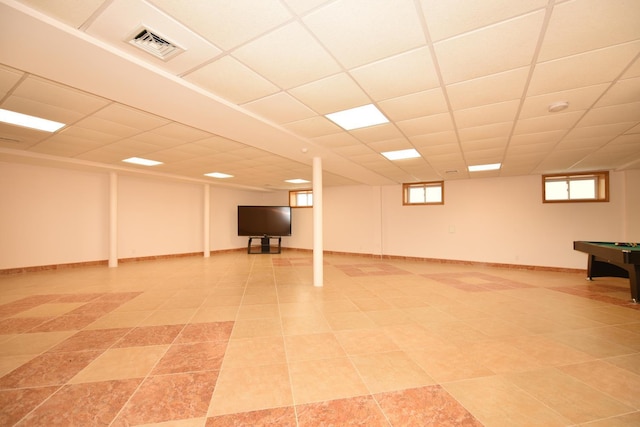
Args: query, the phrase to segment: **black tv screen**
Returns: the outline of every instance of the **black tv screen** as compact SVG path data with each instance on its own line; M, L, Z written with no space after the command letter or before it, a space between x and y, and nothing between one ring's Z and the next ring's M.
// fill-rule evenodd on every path
M238 206L237 214L238 232L238 236L291 236L291 208L288 206Z

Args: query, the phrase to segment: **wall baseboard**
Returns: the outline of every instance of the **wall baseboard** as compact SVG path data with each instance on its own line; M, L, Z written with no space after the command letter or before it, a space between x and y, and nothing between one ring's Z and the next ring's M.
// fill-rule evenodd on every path
M429 258L388 255L357 253L334 251L324 251L323 253L327 255L340 255L361 257L366 258L396 260L400 260L416 262L423 262L477 266L536 271L543 271L573 273L585 273L587 269L582 269L554 267L499 263ZM53 270L59 270L72 268L96 266L108 266L108 260L101 260L97 261L92 261L72 263L0 269L0 276L6 275ZM127 263L140 262L178 258L202 256L202 252L192 252L190 253L173 254L127 258L118 259L118 263ZM210 251L210 255L240 252L246 252L246 247L241 248L217 250ZM282 248L282 252L295 252L312 253L312 249L292 248Z

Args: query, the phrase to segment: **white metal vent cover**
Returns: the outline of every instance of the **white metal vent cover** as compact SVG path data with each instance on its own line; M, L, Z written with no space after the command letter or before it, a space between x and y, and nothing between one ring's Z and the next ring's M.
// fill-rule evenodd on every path
M159 35L154 31L144 27L143 27L134 32L130 38L129 43L162 60L166 61L183 52L184 50L174 43Z

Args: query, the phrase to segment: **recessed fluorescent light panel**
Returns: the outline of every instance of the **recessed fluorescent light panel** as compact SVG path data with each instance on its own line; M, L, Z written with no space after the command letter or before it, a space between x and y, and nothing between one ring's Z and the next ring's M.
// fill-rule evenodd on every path
M501 163L496 163L494 164L473 165L468 167L469 172L486 171L496 170L500 169L501 165Z
M417 158L421 155L414 149L403 149L405 150L400 150L385 152L380 153L385 157L390 160L401 160L406 159Z
M132 158L125 159L122 161L128 163L145 166L154 166L162 164L162 162L147 159L135 157L130 157Z
M325 115L327 118L346 130L352 130L390 122L379 109L372 104L366 105Z
M48 132L54 132L65 126L65 124L37 117L19 113L4 109L0 109L0 121L5 123Z
M234 176L233 175L217 172L213 172L211 173L203 174L206 176L222 179L226 178L230 178Z
M294 184L300 184L309 183L310 181L302 179L291 179L289 180L285 180L285 182L286 182Z

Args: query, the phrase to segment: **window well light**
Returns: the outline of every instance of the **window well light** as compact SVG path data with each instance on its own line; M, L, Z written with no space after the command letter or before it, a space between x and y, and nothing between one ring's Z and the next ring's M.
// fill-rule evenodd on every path
M0 121L5 123L48 132L54 132L65 126L65 124L41 118L12 111L4 109L0 109Z
M124 159L123 162L145 166L154 166L162 164L162 162L147 159L135 157L130 157L132 158Z
M420 157L420 154L414 149L403 149L405 150L400 150L384 152L380 153L389 160L400 160Z
M295 184L302 184L309 183L310 181L303 179L290 179L284 181L290 183Z
M206 176L222 179L228 178L232 178L234 176L232 175L219 172L211 172L213 173L209 173L203 174Z
M486 171L496 170L500 169L501 165L501 163L495 163L493 164L473 165L468 167L469 172Z
M352 130L390 122L377 107L372 104L368 104L366 105L325 115L330 120L346 130Z

